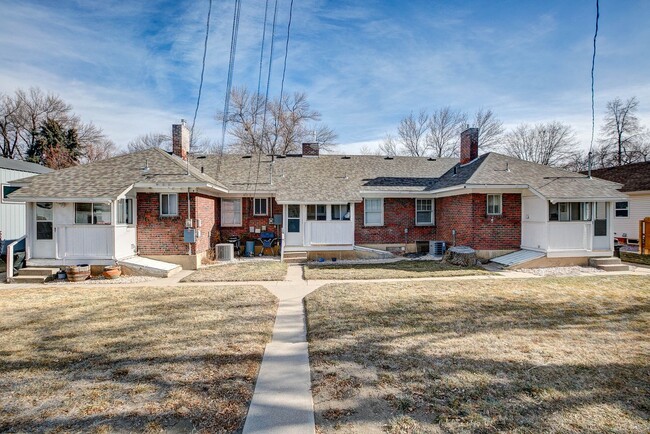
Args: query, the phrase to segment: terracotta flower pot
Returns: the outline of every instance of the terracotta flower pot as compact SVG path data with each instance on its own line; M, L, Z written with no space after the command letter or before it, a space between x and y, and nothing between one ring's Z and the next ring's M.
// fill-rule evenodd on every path
M119 266L107 266L106 268L105 266L103 273L103 277L107 279L117 279L121 274L121 267Z

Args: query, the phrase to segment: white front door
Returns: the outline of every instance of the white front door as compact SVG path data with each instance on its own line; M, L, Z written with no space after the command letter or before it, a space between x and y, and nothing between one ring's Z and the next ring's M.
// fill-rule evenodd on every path
M55 258L56 253L55 240L55 232L53 222L53 202L38 202L34 204L34 213L33 232L35 236L33 240L33 248L31 254L31 258Z
M303 246L303 226L301 209L301 205L293 204L291 205L286 205L286 220L285 225L286 231L285 242L286 246Z
M608 203L604 202L596 202L594 211L593 232L593 250L611 250L609 232L608 211Z

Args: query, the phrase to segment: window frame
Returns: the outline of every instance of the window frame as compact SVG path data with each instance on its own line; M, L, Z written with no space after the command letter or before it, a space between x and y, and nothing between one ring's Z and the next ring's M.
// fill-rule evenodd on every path
M384 198L364 198L364 226L373 227L377 227L384 226ZM368 201L379 201L379 211L369 211L375 214L379 213L380 217L380 223L368 223L367 217L369 212L368 209Z
M593 207L592 202L557 202L554 204L549 201L548 216L548 222L588 222L593 220ZM556 215L555 213L556 219L551 218L553 209L551 207L555 207ZM577 210L578 214L578 218L577 219L573 212ZM560 211L564 206L567 211Z
M253 215L256 216L268 216L269 214L269 198L263 197L265 198L253 198ZM265 211L263 213L259 212L258 211L258 202L259 200L261 205L261 201L264 201L264 207Z
M491 216L498 216L503 214L503 201L502 194L486 194L486 215ZM493 197L498 197L498 212L490 212L490 199L491 195Z
M305 217L306 221L327 221L327 205L323 204L306 204L306 215ZM310 208L313 207L313 218L310 218Z
M112 225L113 221L112 210L112 204L108 204L99 202L74 202L75 220L75 225L100 226L108 226ZM86 204L90 205L90 223L79 223L77 220L77 206L82 204ZM97 205L108 205L109 208L108 213L109 218L108 222L96 223L95 216L96 212L95 207Z
M15 189L8 193L6 194L8 194L12 193L20 189L21 187L14 186L4 183L0 185L0 203L7 204L23 204L26 202L20 201L15 201L8 198L5 198L5 187L11 188Z
M159 213L160 217L179 217L179 193L159 193ZM176 200L175 204L176 210L175 208L175 213L163 213L163 196L168 196L168 203L167 207L169 212L170 205L169 207L169 197L175 196Z
M415 226L435 226L435 203L434 199L422 198L415 198ZM429 213L430 219L428 222L418 222L418 213L425 213L425 212ZM423 202L421 201L426 201L430 202L430 210L419 210L418 208L419 202Z
M222 197L220 203L221 207L220 214L221 221L220 222L222 227L243 227L242 202L242 198L234 198ZM239 223L237 223L235 218L233 219L233 223L224 223L225 219L224 218L224 210L225 212L224 202L228 202L239 203ZM235 217L237 215L232 215ZM233 209L236 210L236 207Z
M623 201L615 202L614 211L614 217L617 218L630 218L630 205L629 200L627 201ZM626 215L618 215L619 210L620 211L624 211ZM624 204L623 203L625 204L625 208L619 207L619 204Z
M36 240L49 241L54 240L53 221L53 210L54 202L36 202L34 206L34 210L35 232L36 230L35 236ZM50 214L49 218L39 219L37 207L38 208L40 204L49 204L49 207L42 206L41 208L50 210ZM39 236L42 232L39 232L39 224L46 224L49 223L49 238L42 238Z
M350 221L352 213L352 208L350 203L343 204L330 204L330 221ZM334 207L338 207L339 218L334 217ZM345 216L346 215L349 217L345 218Z
M128 198L118 199L116 206L116 224L121 225L133 225L134 221L133 216L135 215L133 205L135 199L126 197ZM124 204L124 208L121 208L120 202ZM124 217L124 219L121 218Z

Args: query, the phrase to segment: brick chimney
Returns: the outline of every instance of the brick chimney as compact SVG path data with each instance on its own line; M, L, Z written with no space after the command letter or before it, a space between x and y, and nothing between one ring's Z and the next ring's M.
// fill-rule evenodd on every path
M479 128L469 128L461 133L460 156L460 165L466 164L472 161L478 157L478 146Z
M319 156L319 144L317 143L302 143L302 155L305 156Z
M190 131L186 124L185 120L181 118L181 124L172 124L172 153L178 156L184 160L187 160L187 158L190 146Z

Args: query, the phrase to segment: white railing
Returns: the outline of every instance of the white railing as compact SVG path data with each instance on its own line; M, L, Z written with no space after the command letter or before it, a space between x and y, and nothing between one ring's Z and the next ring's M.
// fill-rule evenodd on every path
M310 221L306 223L306 245L354 245L354 223L351 221Z
M280 257L280 261L283 262L284 258L285 246L285 234L283 229L281 232Z
M6 249L6 282L11 283L13 279L14 275L14 270L13 272L14 264L14 249L15 245L21 241L26 239L26 235L9 244Z

